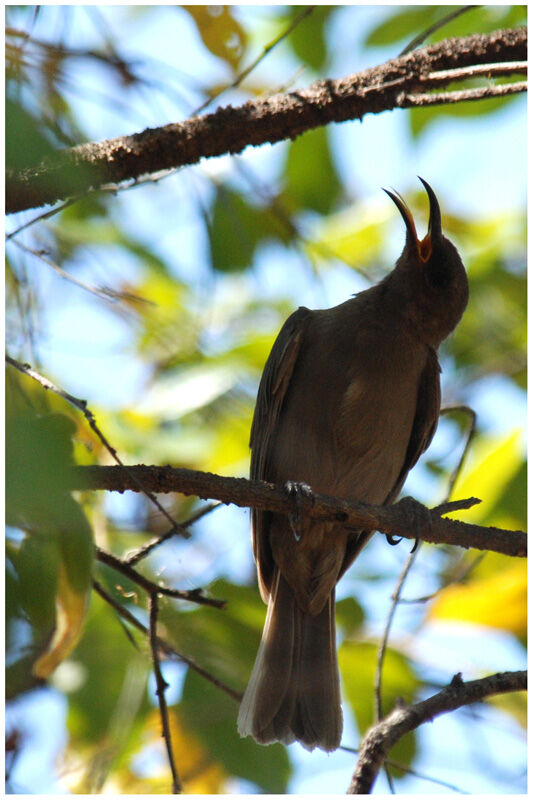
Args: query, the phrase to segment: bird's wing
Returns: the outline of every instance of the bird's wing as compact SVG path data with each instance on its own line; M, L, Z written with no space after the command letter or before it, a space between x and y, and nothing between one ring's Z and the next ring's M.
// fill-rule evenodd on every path
M413 425L403 464L397 479L386 499L384 504L390 504L395 500L401 489L411 468L415 465L421 454L428 448L436 429L439 417L441 397L439 375L441 370L436 352L433 348L429 348L427 360L421 374L417 398L417 402ZM352 536L348 539L345 557L339 575L339 579L351 565L364 545L372 535L372 531L363 531Z
M260 382L250 436L251 458L250 478L255 479L270 480L269 463L271 452L272 438L300 350L306 328L312 313L308 308L300 307L287 320L280 331L267 360ZM252 509L252 541L254 556L258 566L259 580L262 597L267 601L274 565L269 543L268 528L270 513Z
M434 435L438 423L441 399L440 384L439 376L441 371L436 352L433 348L428 348L428 357L421 375L417 399L417 403L411 435L409 440L403 465L397 480L386 499L385 504L393 503L399 493L411 468L415 465L421 455L428 447Z

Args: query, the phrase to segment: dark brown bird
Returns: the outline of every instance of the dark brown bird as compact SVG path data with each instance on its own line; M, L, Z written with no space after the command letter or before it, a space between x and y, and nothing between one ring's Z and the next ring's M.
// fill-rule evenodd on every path
M378 284L333 308L313 311L301 306L284 324L274 344L261 378L251 433L251 477L279 484L296 482L310 486L314 491L353 501L386 504L394 502L410 470L428 446L436 429L440 406L438 347L457 325L468 302L468 284L465 270L455 246L442 234L439 204L431 186L421 179L429 198L430 214L427 235L419 242L411 212L398 194L385 190L399 210L407 229L406 244L393 270ZM260 648L240 709L238 726L241 736L251 735L262 744L299 741L305 748L332 751L340 745L342 718L335 635L335 585L371 536L373 531L352 531L337 523L301 518L297 529L284 514L252 511L252 539L260 590L268 610Z

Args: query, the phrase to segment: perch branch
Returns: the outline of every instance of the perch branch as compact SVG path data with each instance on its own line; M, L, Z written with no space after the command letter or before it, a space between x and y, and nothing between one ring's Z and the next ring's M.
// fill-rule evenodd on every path
M463 682L460 672L454 676L449 686L434 696L404 708L397 708L383 720L367 732L359 749L359 756L349 789L347 794L369 794L388 751L402 736L439 715L497 694L521 691L527 689L527 671L515 671L495 674L484 678L467 682Z
M527 57L527 29L519 28L448 39L406 54L380 65L340 79L319 81L306 88L252 100L238 107L219 107L215 112L131 135L94 143L88 143L60 151L39 164L6 175L6 212L11 213L56 202L91 189L99 189L110 183L118 184L144 175L197 163L203 158L242 152L249 145L273 144L329 123L363 118L365 114L436 102L457 102L457 93L421 96L417 93L427 89L429 74L478 65L525 61ZM472 100L502 91L503 87L493 86L464 93L463 100ZM525 91L525 84L511 84L509 91Z
M321 494L314 494L309 497L298 498L298 512L316 519L335 520L355 529L374 530L411 539L419 539L435 544L448 544L497 552L512 556L525 557L527 550L526 533L476 525L441 517L451 510L467 509L479 502L473 498L444 505L431 510L410 498L404 498L394 505L381 507L362 503L355 503ZM155 493L177 492L206 499L217 499L223 503L289 514L296 513L296 501L280 486L265 482L222 476L183 468L138 465L125 467L86 466L73 468L69 489L76 490L140 491L139 484Z

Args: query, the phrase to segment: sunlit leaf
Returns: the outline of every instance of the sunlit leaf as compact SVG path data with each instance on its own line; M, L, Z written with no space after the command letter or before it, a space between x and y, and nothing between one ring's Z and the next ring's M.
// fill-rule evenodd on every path
M318 5L313 8L312 13L304 18L290 34L289 41L297 57L317 71L324 67L328 58L327 44L325 34L326 24L335 7L331 5ZM296 5L291 8L291 19L301 15L304 7Z
M523 432L515 431L497 440L482 439L471 449L464 470L455 487L451 499L474 497L480 498L483 502L467 511L467 522L511 528L525 524L525 507L526 495L524 482L521 509L521 513L515 518L510 517L502 504L509 483L514 480L518 473L523 474L523 448L522 444ZM455 512L449 515L465 519L465 512Z
M331 211L340 194L341 186L331 155L327 128L319 127L304 134L291 142L288 151L285 173L285 187L282 196L291 210L309 209L324 214Z
M189 13L194 20L206 48L214 55L224 60L234 69L238 66L246 44L246 32L233 16L233 10L231 6L213 5L186 5L181 7Z
M201 677L189 669L185 682L182 700L179 707L180 717L185 729L194 732L208 748L210 754L230 773L257 784L265 793L278 794L285 792L290 774L290 767L286 750L279 743L266 748L257 744L251 737L241 738L237 731L237 723L238 703Z
M251 205L244 197L233 191L219 187L214 204L212 221L208 229L213 269L225 272L233 272L242 270L251 266L256 248L260 242L266 239L279 237L286 240L289 234L277 217L267 209Z
M474 578L465 585L452 585L442 590L433 604L429 615L429 619L453 620L478 624L508 631L522 638L525 636L527 627L527 565L520 560L508 559L509 563L497 573L485 578Z
M378 650L375 643L345 640L339 648L339 664L344 688L361 736L365 733L375 720L375 708L374 685ZM385 659L382 678L382 702L383 714L387 715L395 706L399 697L408 704L412 702L420 683L411 666L403 654L389 646ZM408 766L414 757L416 750L415 736L410 735L402 738L390 752L390 757Z

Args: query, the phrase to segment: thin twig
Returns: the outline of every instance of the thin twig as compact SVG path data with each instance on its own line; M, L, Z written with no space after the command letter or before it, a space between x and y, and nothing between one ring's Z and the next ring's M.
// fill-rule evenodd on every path
M510 74L527 74L528 70L528 62L524 61L516 62L510 62L474 65L458 68L439 71L420 76L421 82L434 84L440 81L447 84L451 81L462 80L472 77L481 76L495 77Z
M461 571L451 579L441 586L435 591L430 594L416 598L400 598L398 603L405 604L420 604L428 602L438 596L441 591L449 586L459 583L461 583L469 576L485 557L486 553L482 552L469 563L465 565Z
M515 82L515 83L482 87L477 88L432 94L424 93L402 93L398 95L398 107L404 108L413 107L422 107L453 104L507 96L525 92L527 91L527 82Z
M133 565L145 558L155 549L174 536L175 532L171 530L160 536L153 539L145 545L130 553L124 560L127 565ZM187 529L200 519L223 504L218 501L208 504L189 517L189 518L181 522L180 525L183 529Z
M176 650L173 646L160 637L156 637L160 649L168 657L177 659L185 664L202 677L215 686L223 691L234 700L240 702L242 698L242 694L233 689L222 681L214 676L206 670L195 663L192 659ZM93 580L93 587L98 594L125 620L134 627L146 635L149 633L148 628L124 606L115 600L102 586L97 580Z
M380 721L383 715L382 702L382 682L383 668L391 627L396 610L401 600L401 594L408 575L416 558L418 549L414 548L408 556L393 593L384 631L379 647L374 685L375 711L376 722ZM445 414L459 411L467 414L470 419L468 432L459 461L451 474L444 500L438 508L441 514L456 509L456 503L449 501L473 438L475 431L477 417L475 411L468 406L462 405L460 406L452 406L441 409L440 414ZM390 789L394 794L394 785L388 769L385 765L385 771Z
M394 759L386 758L383 762L391 767L402 770L405 773L429 782L448 788L452 791L463 794L469 794L455 785L443 780L432 777L406 766ZM342 745L338 749L357 755L360 749Z
M31 255L39 259L44 263L55 271L58 276L74 284L80 288L103 299L111 302L116 300L119 294L108 288L99 289L88 285L84 283L63 269L57 264L43 251L32 248L16 239L11 240L18 248ZM26 225L33 224L33 222Z
M47 212L42 213L20 226L6 235L6 241L11 239L16 236L24 230L38 222L49 218L59 213L73 204L86 194L85 194L70 198Z
M141 587L150 594L157 593L169 597L183 600L201 605L206 605L218 608L224 608L226 604L225 600L205 597L202 593L202 589L186 590L180 590L168 588L155 583L138 572L129 564L107 552L96 546L96 554L97 560L111 567Z
M168 712L165 695L168 685L164 679L161 671L158 648L157 635L158 603L158 594L155 592L150 595L149 606L149 638L152 657L153 667L156 684L156 695L158 699L160 713L162 726L162 735L165 741L168 759L172 777L172 794L181 794L183 790L175 761L173 752Z
M19 362L6 354L6 362L37 382L46 389L54 392L73 405L82 412L91 428L97 436L105 448L116 462L132 479L139 489L158 509L170 523L172 532L178 533L185 538L190 538L188 530L182 530L181 526L177 523L156 498L154 493L144 488L143 484L121 460L116 450L108 441L97 425L94 415L88 408L85 400L79 399L58 387L47 378L32 369L30 365Z
M416 558L418 552L418 548L411 551L406 561L403 569L398 579L395 589L393 593L384 631L379 647L374 685L375 717L376 722L381 721L383 717L382 698L382 685L383 667L388 644L389 636L394 616L401 594L404 585L410 570ZM394 793L394 787L391 774L387 767L385 767L385 772L391 792Z
M458 412L467 415L469 419L468 431L461 456L455 468L451 473L445 498L445 503L450 498L454 489L460 472L463 466L469 449L476 431L477 417L475 410L466 405L451 406L440 408L440 416Z
M474 5L466 5L449 13L423 31L411 40L401 52L399 56L405 55L413 50L423 43L430 35L443 27L449 22L461 15L480 6Z
M238 74L234 81L226 86L221 88L209 98L193 112L191 116L196 116L206 108L225 91L232 88L237 88L243 81L276 46L282 41L309 15L313 12L315 6L309 6L297 15L287 28L271 42L265 46L260 54L251 64Z

